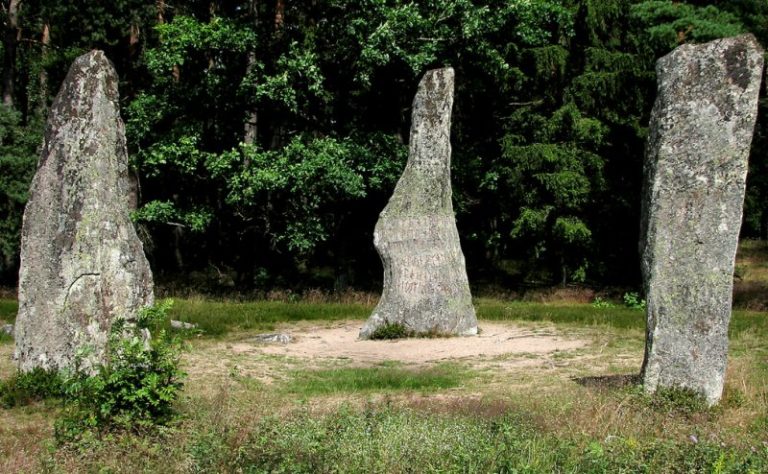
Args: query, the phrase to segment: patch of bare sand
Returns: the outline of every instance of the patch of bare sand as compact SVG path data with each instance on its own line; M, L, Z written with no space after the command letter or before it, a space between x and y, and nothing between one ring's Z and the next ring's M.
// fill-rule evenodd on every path
M348 321L332 326L318 326L295 328L287 332L294 338L294 342L284 345L266 345L247 340L233 343L230 350L237 354L265 354L314 359L349 359L358 364L365 364L389 361L396 361L413 364L423 364L449 360L472 359L484 359L520 355L522 361L560 351L569 351L587 346L587 341L559 334L553 329L535 330L510 324L482 322L480 326L482 332L477 336L449 338L420 338L389 341L358 341L358 335L362 321Z

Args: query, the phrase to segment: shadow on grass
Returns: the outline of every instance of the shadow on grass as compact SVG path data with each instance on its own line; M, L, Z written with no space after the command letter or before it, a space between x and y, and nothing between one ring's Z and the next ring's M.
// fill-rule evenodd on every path
M588 388L611 389L618 389L636 386L641 384L642 379L640 374L618 374L616 375L593 376L583 377L575 377L571 379L578 384Z

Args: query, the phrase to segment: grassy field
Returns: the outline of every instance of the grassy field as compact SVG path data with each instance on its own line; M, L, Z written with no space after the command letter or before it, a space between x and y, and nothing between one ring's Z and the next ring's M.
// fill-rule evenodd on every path
M183 368L189 373L183 397L178 403L179 421L162 431L141 435L115 433L77 448L56 446L52 436L52 422L61 408L53 401L0 411L0 472L742 472L768 472L768 315L758 312L736 311L732 323L730 362L724 399L719 408L707 409L696 400L675 392L652 398L644 395L636 380L643 351L643 311L629 308L596 308L589 304L527 303L480 299L476 304L481 321L499 321L589 342L584 348L550 354L455 360L431 364L378 363L362 366L353 360L315 359L233 351L248 335L264 330L287 330L311 323L320 327L342 320L363 319L371 309L370 305L275 302L228 303L194 299L176 301L173 317L199 324L203 333L190 333ZM12 375L11 342L0 343L0 378ZM13 320L15 302L0 302L0 319Z
M624 307L617 301L609 308L566 301L540 303L481 298L475 301L481 328L492 323L522 328L526 333L583 342L574 349L445 359L426 363L358 360L353 357L305 357L295 354L268 353L247 341L254 333L276 330L309 334L368 317L373 304L270 301L250 302L211 301L201 298L177 300L170 317L197 324L200 330L184 333L187 348L181 363L187 374L183 395L176 405L181 416L171 426L144 434L110 433L76 447L55 444L52 425L62 409L59 402L49 401L0 411L0 472L287 472L345 472L366 473L447 472L594 473L601 472L768 473L768 313L748 309L766 309L759 300L768 272L762 270L768 256L764 243L746 243L739 256L740 276L735 293L743 298L731 322L729 364L722 404L708 410L697 398L675 391L647 397L637 383L644 345L644 311ZM11 339L0 339L0 379L13 375ZM14 300L0 300L0 322L13 322L17 308Z

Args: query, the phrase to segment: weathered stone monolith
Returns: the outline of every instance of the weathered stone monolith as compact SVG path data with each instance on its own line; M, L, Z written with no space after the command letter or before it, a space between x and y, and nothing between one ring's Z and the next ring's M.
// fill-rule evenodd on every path
M641 261L647 300L647 328L645 358L642 371L645 390L652 393L661 387L690 389L704 396L709 404L716 404L722 394L727 359L729 322L731 314L734 263L741 223L749 151L756 118L758 98L763 68L763 51L751 34L698 45L683 45L657 62L658 94L651 118L645 165L645 186L642 204Z
M77 353L85 354L80 367L85 370L103 360L105 346L113 321L120 317L133 320L141 308L153 302L153 279L146 257L129 216L129 172L124 126L119 114L118 77L111 63L101 51L93 51L75 59L51 108L37 171L32 183L23 222L15 357L21 370L27 371L37 367L56 369L72 367Z
M477 324L453 210L450 171L450 131L454 84L454 71L450 67L427 72L420 82L413 104L408 163L388 204L381 213L374 232L374 244L382 259L384 270L383 292L379 303L359 334L365 340L378 328L386 324L399 324L416 334L473 335L477 333Z

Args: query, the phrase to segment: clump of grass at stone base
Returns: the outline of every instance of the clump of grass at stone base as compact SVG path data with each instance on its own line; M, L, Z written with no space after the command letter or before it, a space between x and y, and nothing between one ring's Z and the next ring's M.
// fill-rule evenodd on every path
M64 382L62 376L56 371L50 371L38 367L28 372L18 372L8 379L4 381L0 381L0 406L7 409L19 406L23 406L49 399L58 399L63 397L64 391Z
M386 323L376 328L370 335L369 339L374 340L390 340L406 338L415 336L414 332L403 324L398 322L386 322Z
M392 340L408 338L447 338L452 337L452 335L438 331L436 328L426 332L417 332L412 330L403 324L398 322L391 323L387 322L373 331L369 338L371 340Z

